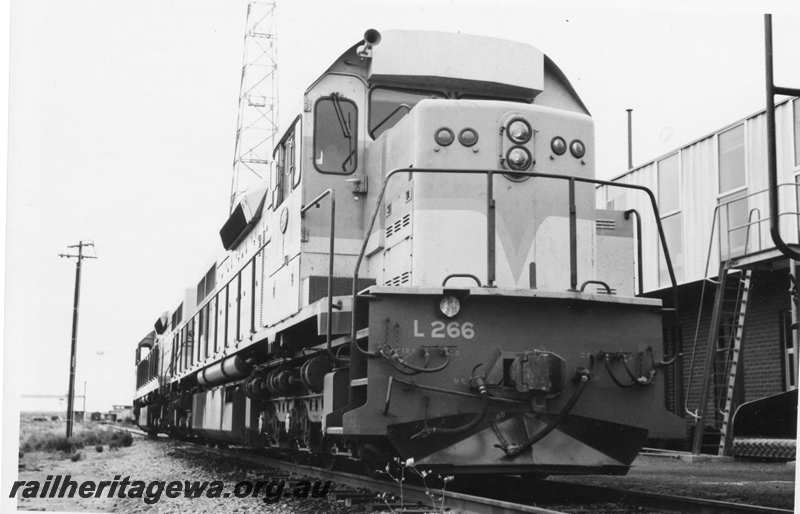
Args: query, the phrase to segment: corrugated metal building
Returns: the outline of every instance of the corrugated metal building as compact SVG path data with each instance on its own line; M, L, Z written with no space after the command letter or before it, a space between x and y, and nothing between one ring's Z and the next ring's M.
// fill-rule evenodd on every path
M726 409L733 410L738 404L797 387L797 335L790 325L798 319L792 298L792 264L775 248L770 236L767 186L766 115L763 111L731 124L619 176L613 181L647 186L655 193L679 288L683 355L679 388L674 388L668 400L690 419L698 412L703 371L709 354L714 355L705 425L722 430L727 420ZM785 242L799 244L798 188L800 173L800 99L786 100L776 106L776 134L781 230ZM670 282L648 198L640 192L611 187L599 187L597 197L598 207L618 210L637 209L642 219L642 283L646 295L666 296ZM735 392L730 399L726 392L735 379ZM728 272L721 273L721 263L728 263ZM709 352L710 341L717 340L716 348ZM716 318L714 311L717 300L721 303Z

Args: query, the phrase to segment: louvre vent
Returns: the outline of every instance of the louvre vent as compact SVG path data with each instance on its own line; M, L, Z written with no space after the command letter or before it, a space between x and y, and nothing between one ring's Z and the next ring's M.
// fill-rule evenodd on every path
M400 218L390 225L387 226L385 232L385 236L387 239L393 235L397 233L402 229L410 225L410 214L406 214Z
M611 219L596 219L596 230L615 230L616 226L615 220Z
M385 281L384 285L391 286L398 286L409 283L411 278L411 272L405 272L392 278L386 281Z
M596 293L598 294L611 295L615 295L617 294L617 290L615 288L611 288L609 293L604 286L597 285L596 288Z

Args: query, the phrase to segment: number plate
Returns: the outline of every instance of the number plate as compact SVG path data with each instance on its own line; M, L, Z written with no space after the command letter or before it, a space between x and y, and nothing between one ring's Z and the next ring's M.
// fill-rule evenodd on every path
M437 320L429 322L422 322L415 319L413 322L413 333L415 338L438 339L461 339L470 340L476 338L476 329L474 323L469 321L463 322L452 321L448 322Z

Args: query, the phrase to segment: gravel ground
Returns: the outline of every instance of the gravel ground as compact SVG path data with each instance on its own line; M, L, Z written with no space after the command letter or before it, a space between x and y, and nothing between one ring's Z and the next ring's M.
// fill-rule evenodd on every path
M159 503L147 504L140 498L102 498L18 498L18 510L74 511L79 512L133 512L187 513L250 512L292 513L363 512L366 507L347 507L341 502L325 498L283 499L270 503L264 503L264 493L259 497L236 498L232 492L238 481L269 481L271 477L265 470L218 455L214 450L176 441L162 440L154 441L136 436L131 447L111 450L107 447L99 454L93 446L81 449L82 459L74 463L66 456L56 453L33 452L25 454L20 461L19 480L44 482L47 475L69 475L78 483L85 480L114 480L115 475L130 476L130 481L217 480L224 482L223 497L169 498L162 494ZM285 493L292 491L287 484Z
M558 476L551 479L563 482L571 481L587 484L666 494L671 494L784 508L794 508L795 464L726 460L711 460L690 463L678 459L663 457L639 456L626 476Z
M370 504L349 507L331 498L282 499L271 503L263 502L264 494L254 497L238 498L231 494L236 483L243 480L268 481L271 477L266 470L226 457L215 450L177 441L162 439L155 441L136 436L132 447L110 450L107 446L99 454L92 446L81 450L82 459L74 463L66 456L56 453L34 452L25 454L20 461L19 480L44 482L47 475L70 475L75 482L113 480L115 475L145 481L224 481L223 497L169 498L163 493L159 502L149 505L140 498L82 498L19 498L18 509L23 510L94 512L154 512L173 513L196 512L204 513L231 512L367 512ZM550 478L561 482L571 481L588 484L740 502L792 509L794 502L795 468L793 464L728 461L711 461L690 463L671 458L639 456L627 476L560 476Z

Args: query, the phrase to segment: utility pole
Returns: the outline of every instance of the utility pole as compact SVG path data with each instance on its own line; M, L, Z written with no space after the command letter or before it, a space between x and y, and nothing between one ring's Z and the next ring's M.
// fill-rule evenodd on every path
M67 413L66 438L72 437L74 416L74 386L76 363L76 356L78 316L80 293L81 264L83 259L96 259L96 256L84 255L83 250L86 247L94 247L94 243L89 242L85 242L81 240L78 244L66 246L71 249L77 248L77 255L73 254L59 254L59 258L76 258L76 266L73 309L70 363L69 382L67 402Z

